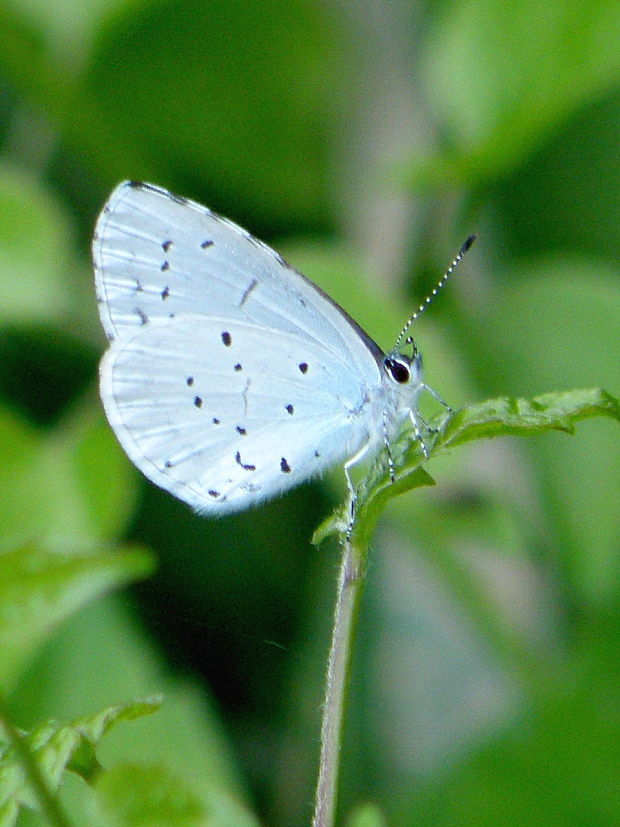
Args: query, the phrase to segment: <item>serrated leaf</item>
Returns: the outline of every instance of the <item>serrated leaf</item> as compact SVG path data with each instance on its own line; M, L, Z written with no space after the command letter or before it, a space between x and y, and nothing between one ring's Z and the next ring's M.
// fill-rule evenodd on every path
M104 736L115 724L153 713L159 708L162 699L158 697L151 697L120 705L110 706L91 716L84 716L64 726L54 720L46 722L30 733L20 733L48 789L57 790L61 785L64 773L68 770L75 772L87 781L91 781L98 774L100 767L96 757L96 748ZM7 739L0 730L0 826L13 824L21 806L37 809L37 799L30 785L27 770L13 745L9 745Z
M574 423L583 419L596 416L606 416L620 421L620 402L599 388L564 392L547 393L528 400L511 397L502 397L471 406L455 413L445 423L434 447L451 447L471 440L506 435L525 436L540 433L547 430L559 430L570 434L574 433Z
M78 749L74 751L68 768L80 775L87 781L91 781L100 768L95 756L95 749L101 740L113 726L122 721L128 721L151 714L159 709L162 701L161 696L153 696L127 704L110 706L91 716L85 716L74 721L71 727L80 733L81 739Z
M601 389L586 389L540 395L529 400L512 397L501 397L472 405L443 417L435 433L428 434L426 445L429 455L473 440L502 436L530 436L549 430L557 430L572 434L575 422L589 417L604 416L620 421L620 402ZM386 502L393 497L419 486L435 484L421 466L424 456L420 445L407 433L391 445L396 471L394 483L390 483L382 453L358 487L355 525L351 533L355 543L366 543ZM313 539L317 542L332 533L342 533L347 527L346 508L327 520L319 527Z
M113 588L126 584L149 574L153 568L153 559L146 551L135 549L122 552L88 553L66 553L47 551L32 544L0 554L0 687L5 690L11 687L36 648L49 637L55 626L87 602Z

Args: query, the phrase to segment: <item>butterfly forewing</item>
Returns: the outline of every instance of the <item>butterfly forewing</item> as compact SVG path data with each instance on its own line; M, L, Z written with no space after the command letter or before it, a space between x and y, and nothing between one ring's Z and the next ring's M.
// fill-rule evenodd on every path
M98 220L93 248L98 300L104 329L111 340L139 327L190 313L218 314L233 320L252 321L260 325L318 341L335 355L343 356L352 370L376 381L382 354L377 345L336 305L311 283L284 262L279 255L234 224L191 201L177 197L152 185L125 182L114 191Z

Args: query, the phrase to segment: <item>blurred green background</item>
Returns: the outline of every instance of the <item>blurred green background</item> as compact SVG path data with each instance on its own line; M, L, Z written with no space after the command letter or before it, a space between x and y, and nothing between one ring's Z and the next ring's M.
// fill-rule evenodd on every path
M95 216L115 184L125 178L148 180L207 204L268 242L337 299L385 349L470 231L480 236L457 275L415 330L430 383L455 407L500 394L524 395L595 385L620 393L620 5L610 0L443 0L434 3L399 0L95 0L0 0L0 530L4 550L30 541L55 551L105 554L128 541L154 550L158 572L140 585L89 603L49 630L9 688L14 721L28 729L50 716L67 719L155 690L167 696L161 712L112 733L102 749L102 762L156 760L181 772L209 801L217 824L303 825L309 823L317 759L321 695L338 557L335 545L310 546L311 531L344 494L341 470L276 502L217 522L203 519L149 484L130 466L105 423L97 391L97 361L104 347L94 296L89 246ZM583 423L574 438L552 433L524 441L483 441L434 460L428 469L439 484L392 501L375 535L357 645L344 751L339 823L380 824L370 810L356 823L355 809L372 801L391 825L617 825L620 821L620 452L616 426L603 420Z

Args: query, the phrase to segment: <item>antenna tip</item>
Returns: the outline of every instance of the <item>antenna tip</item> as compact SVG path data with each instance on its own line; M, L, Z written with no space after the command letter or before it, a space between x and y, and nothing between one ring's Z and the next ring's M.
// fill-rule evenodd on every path
M475 234L471 234L466 240L462 246L461 250L459 255L464 255L470 248L473 244L477 238Z

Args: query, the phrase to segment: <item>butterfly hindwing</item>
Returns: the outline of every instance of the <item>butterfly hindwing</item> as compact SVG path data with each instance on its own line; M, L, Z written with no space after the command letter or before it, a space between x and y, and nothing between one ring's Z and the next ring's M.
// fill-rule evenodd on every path
M351 371L343 355L336 357L319 342L249 322L202 315L187 315L143 325L113 342L101 365L101 388L107 416L129 456L149 479L202 511L222 513L239 509L291 487L357 450L369 435L363 421L369 410L365 405L367 389Z

